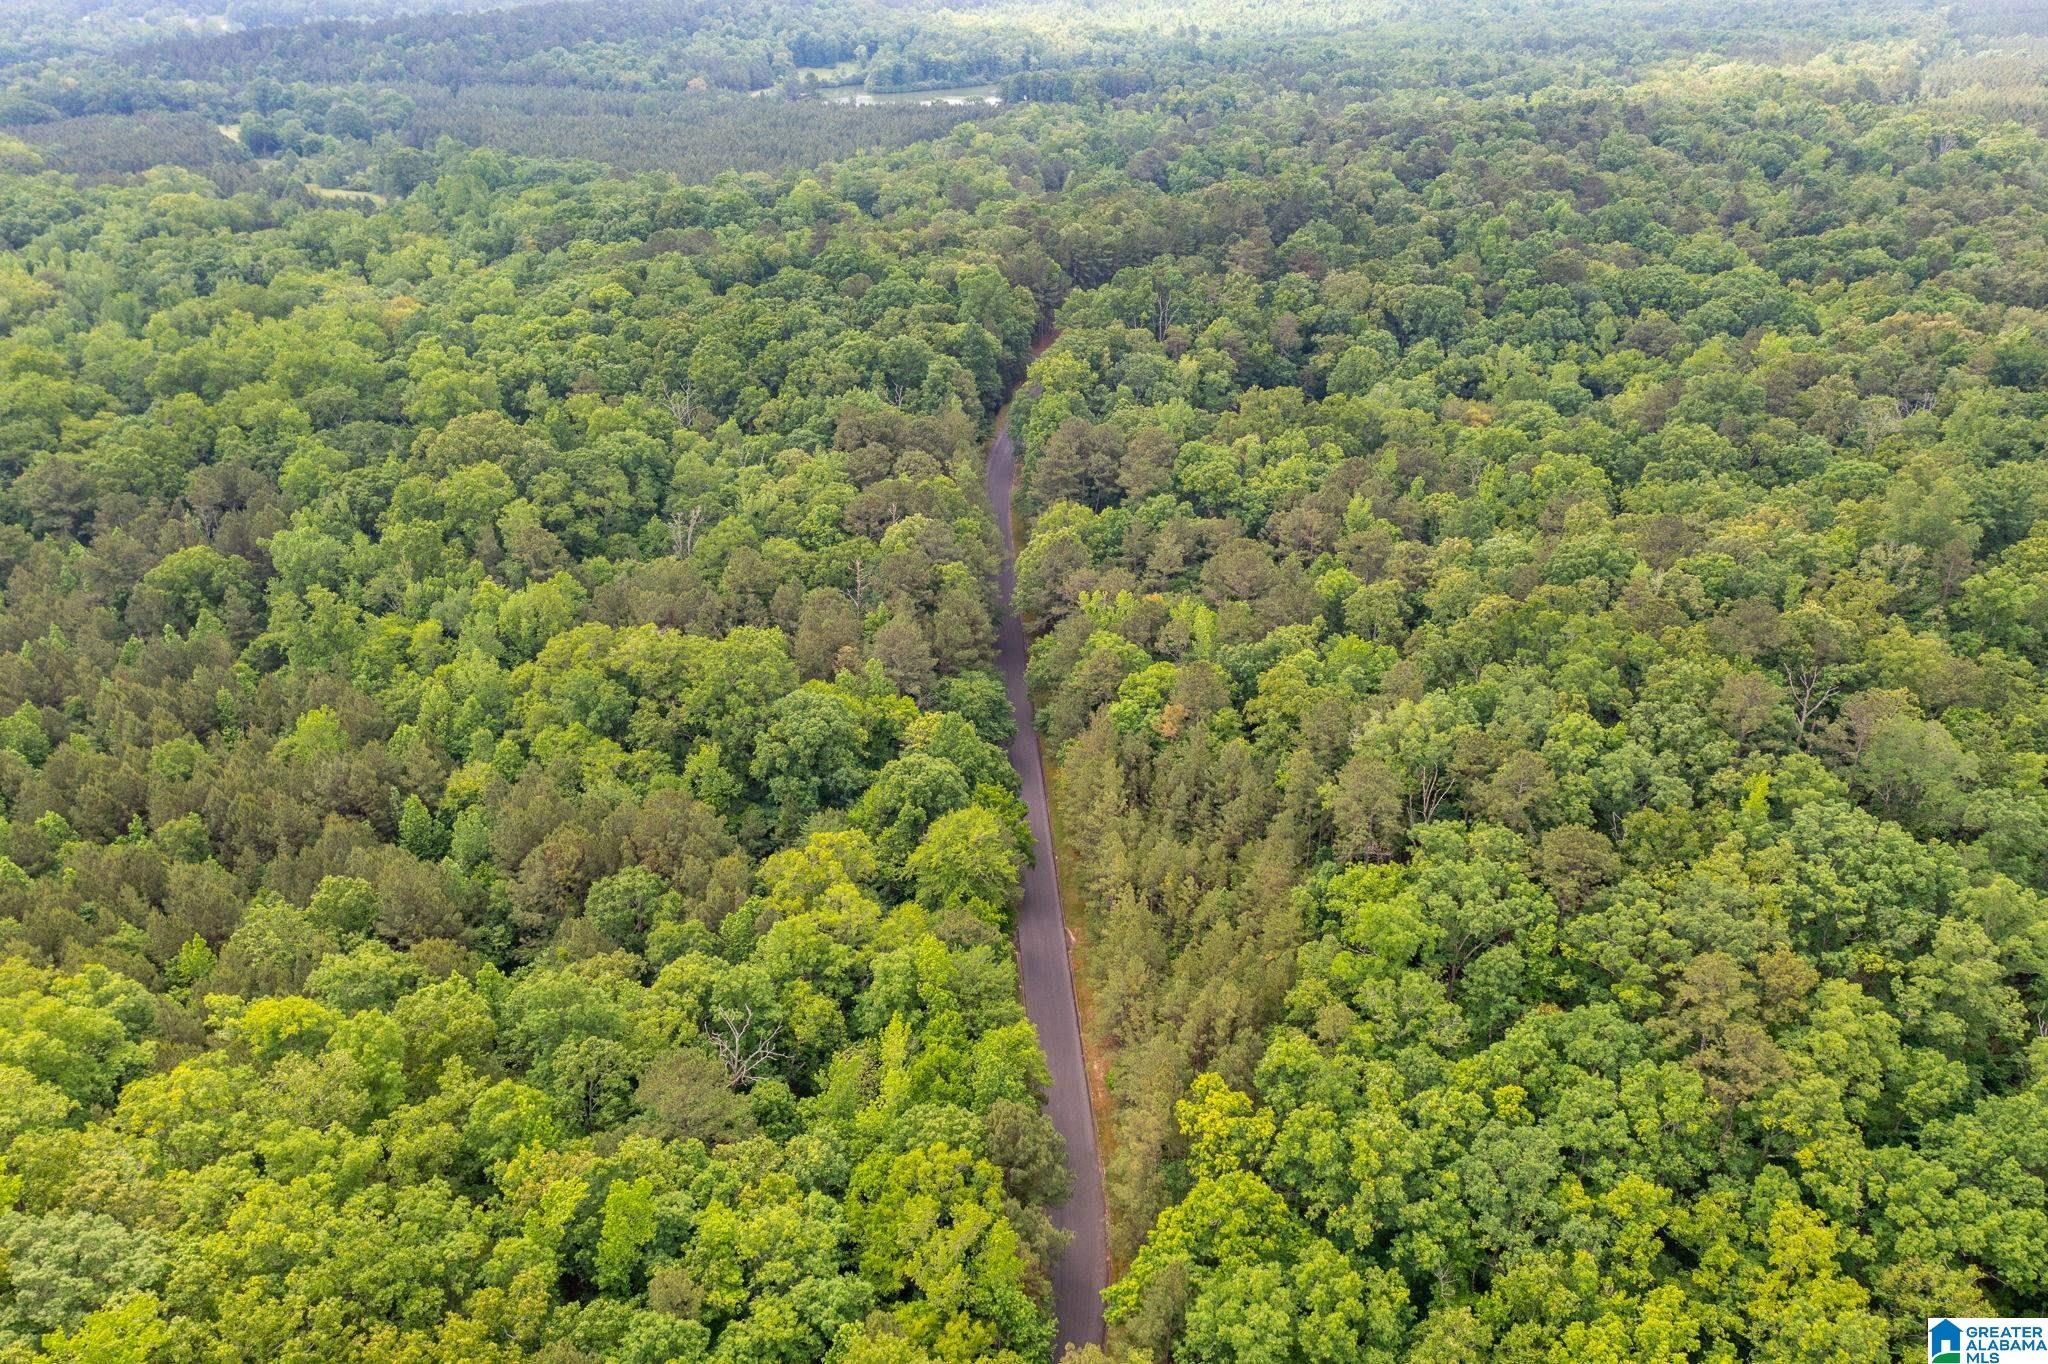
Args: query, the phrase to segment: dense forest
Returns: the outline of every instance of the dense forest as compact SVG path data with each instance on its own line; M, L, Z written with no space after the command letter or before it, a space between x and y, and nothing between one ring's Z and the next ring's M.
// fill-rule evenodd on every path
M1026 864L1057 855L1098 1096L1114 1275L1097 1361L1290 1364L1455 1360L1866 1364L1917 1355L1929 1316L2048 1313L2048 23L2030 3L1364 3L1160 6L1017 0L939 10L881 0L177 7L42 0L0 25L0 1360L1045 1361L1068 1168L1010 939ZM1012 515L1057 847L1031 838L994 651L999 519ZM1004 408L1024 469L1014 509L983 496L984 446ZM829 96L987 84L999 103L842 106Z
M1069 851L1094 924L1089 970L1101 1040L1114 1049L1116 1222L1131 1269L1110 1303L1135 1340L1186 1358L1241 1357L1240 1334L1422 1358L1896 1358L1933 1316L2042 1304L2043 959L2048 842L2041 634L2048 245L2037 133L1962 127L1727 70L1605 99L1477 101L1446 125L1401 100L1338 116L1271 106L1159 158L1165 182L1258 146L1264 175L1240 203L1251 230L1207 253L1187 240L1068 299L1021 408L1035 516L1018 592L1049 626L1033 660L1063 766Z
M569 180L471 153L385 214L220 193L178 170L84 191L18 172L7 183L5 503L5 920L6 1339L78 1358L135 1357L518 1357L548 1344L620 1360L916 1349L941 1357L1036 1358L1051 1336L1035 1295L1050 1237L1041 1207L1063 1173L1033 1087L1043 1072L1003 938L1022 847L985 594L992 522L975 494L976 415L1017 371L1038 306L987 261L1030 254L946 201L957 167L927 156L778 187Z

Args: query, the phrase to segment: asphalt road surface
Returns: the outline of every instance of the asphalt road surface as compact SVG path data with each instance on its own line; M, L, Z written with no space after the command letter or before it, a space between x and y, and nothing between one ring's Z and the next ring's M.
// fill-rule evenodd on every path
M1072 1243L1051 1269L1057 1330L1055 1359L1071 1344L1101 1343L1104 1337L1102 1295L1109 1273L1103 1186L1051 836L1042 761L1025 676L1028 639L1011 602L1015 576L1016 546L1010 511L1017 464L1006 411L999 418L988 457L987 490L1002 534L1003 556L998 581L1001 604L997 653L1018 730L1009 753L1020 779L1038 857L1026 870L1015 938L1025 1006L1046 1054L1051 1078L1046 1106L1065 1144L1072 1189L1068 1201L1051 1211L1054 1224L1072 1234Z

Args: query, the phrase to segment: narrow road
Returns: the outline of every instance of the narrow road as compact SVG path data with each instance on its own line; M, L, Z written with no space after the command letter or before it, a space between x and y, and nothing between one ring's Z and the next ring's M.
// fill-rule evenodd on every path
M1049 1115L1065 1143L1071 1190L1068 1201L1051 1211L1055 1225L1073 1235L1071 1244L1051 1270L1057 1328L1055 1359L1071 1344L1101 1343L1105 1337L1101 1294L1108 1280L1108 1256L1103 1185L1050 828L1043 766L1025 674L1028 638L1012 604L1017 554L1011 511L1017 464L1006 407L998 418L989 452L986 485L1001 534L1003 553L997 582L1001 601L997 656L1017 726L1009 754L1020 779L1038 857L1025 871L1015 937L1024 1002L1047 1058L1051 1079L1047 1100Z

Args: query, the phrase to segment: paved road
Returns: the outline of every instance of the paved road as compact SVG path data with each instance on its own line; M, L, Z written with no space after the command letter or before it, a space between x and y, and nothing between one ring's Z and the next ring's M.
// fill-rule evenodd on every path
M1051 1071L1047 1110L1065 1143L1072 1188L1068 1201L1051 1212L1054 1223L1074 1237L1052 1272L1057 1332L1056 1359L1069 1344L1101 1343L1104 1333L1101 1295L1109 1273L1103 1186L1050 831L1043 769L1025 677L1027 639L1012 605L1016 549L1010 510L1017 463L1006 411L999 417L988 459L987 488L1001 531L1004 558L997 578L1002 606L998 629L998 664L1004 678L1018 729L1009 754L1020 777L1038 857L1026 870L1016 932L1016 947L1026 1010L1037 1031Z

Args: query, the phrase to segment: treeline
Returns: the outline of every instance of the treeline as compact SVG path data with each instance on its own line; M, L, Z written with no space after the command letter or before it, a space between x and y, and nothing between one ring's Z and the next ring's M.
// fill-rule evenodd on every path
M209 117L199 114L152 113L129 115L98 115L59 119L20 130L51 169L103 176L138 173L159 166L203 167L247 162L251 155L244 145L225 136Z
M853 76L883 90L984 80L1032 62L1044 48L1026 29L964 24L925 16L911 5L791 4L784 0L660 0L652 4L596 0L553 1L473 12L407 15L374 23L314 22L159 40L129 58L145 76L237 86L262 77L330 84L395 80L454 87L484 79L616 89L681 89L691 84L737 90L762 89L789 72L854 64Z
M961 122L988 113L984 106L879 105L856 107L723 95L690 95L651 103L641 97L539 87L477 85L447 97L422 90L403 127L407 140L426 147L447 136L468 145L500 147L530 156L589 159L630 171L662 170L686 180L707 181L728 170L784 171L938 137Z
M253 158L317 163L303 179L362 188L374 148L393 141L426 148L443 134L528 155L593 157L629 170L664 169L695 180L725 169L782 170L939 134L949 124L935 114L776 109L856 86L878 94L993 83L1005 99L1086 103L1144 98L1172 107L1228 81L1234 101L1296 91L1339 107L1392 89L1428 85L1534 91L1550 76L1524 55L1569 54L1569 80L1631 80L1639 69L1689 54L1798 62L1834 39L1890 43L1908 74L1938 49L1943 61L1929 76L1968 86L1957 105L1979 114L2040 119L2031 68L2011 69L2011 54L1983 52L1966 17L1953 28L1917 0L1814 6L1750 5L1707 16L1619 1L1566 13L1546 6L1507 13L1465 0L1442 6L1293 3L1265 7L1053 4L992 12L982 7L927 14L912 6L853 3L793 6L777 0L667 0L655 5L553 1L526 5L397 12L370 22L346 18L164 33L145 43L108 45L102 30L56 16L42 27L78 29L78 51L28 53L0 66L0 126L55 149L55 163L94 174L132 170L139 155L104 125L49 126L77 119L136 118L143 143L151 116L188 115L225 126ZM210 165L208 148L180 135L166 139L164 164ZM762 103L744 108L712 98L717 92L761 93ZM1446 30L1480 36L1445 44Z

